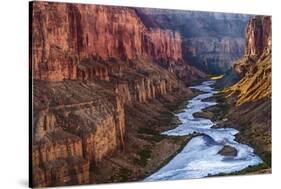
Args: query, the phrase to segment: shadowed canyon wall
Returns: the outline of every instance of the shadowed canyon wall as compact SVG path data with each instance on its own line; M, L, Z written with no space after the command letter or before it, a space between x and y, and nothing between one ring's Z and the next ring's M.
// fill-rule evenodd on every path
M243 55L245 45L244 34L247 23L250 16L249 15L217 13L186 11L163 10L159 9L152 9L136 8L137 12L140 17L147 26L152 28L157 27L164 29L172 29L180 32L182 37L182 47L183 57L185 61L203 71L214 74L222 73L231 68L231 67L236 59Z

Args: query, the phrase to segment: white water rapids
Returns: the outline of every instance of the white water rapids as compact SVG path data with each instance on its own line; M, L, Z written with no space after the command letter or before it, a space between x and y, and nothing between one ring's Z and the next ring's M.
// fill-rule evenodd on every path
M179 153L168 163L156 172L146 178L145 181L170 180L183 179L200 178L221 173L229 173L241 170L251 165L252 166L261 163L262 161L258 156L254 154L253 149L247 145L239 143L235 141L235 135L239 132L232 128L211 128L214 124L211 120L203 118L193 118L193 113L200 112L205 108L215 105L217 102L211 102L201 101L212 96L216 93L211 86L216 81L205 81L201 85L190 87L198 90L204 93L189 100L183 112L176 114L176 116L180 119L181 123L174 129L163 132L162 135L177 136L190 135L195 132L204 134L190 140L180 153ZM237 151L237 156L223 156L217 153L226 145L234 147Z

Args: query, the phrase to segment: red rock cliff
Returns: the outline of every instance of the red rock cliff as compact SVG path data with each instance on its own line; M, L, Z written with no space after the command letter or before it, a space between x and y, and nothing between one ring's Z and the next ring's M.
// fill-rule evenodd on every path
M48 186L90 183L90 172L95 173L90 166L98 163L118 150L125 148L126 131L125 118L125 105L146 103L151 99L156 98L184 87L176 78L176 75L187 80L198 75L187 64L183 65L181 47L181 38L179 34L170 30L152 29L147 29L140 20L134 9L119 7L38 2L34 2L32 14L32 39L31 44L32 48L33 94L33 143L32 147L33 179L34 186Z
M158 29L154 30L148 30L143 24L137 15L134 9L122 7L117 7L90 5L81 5L40 2L34 2L32 14L32 55L33 75L34 79L43 80L53 80L76 79L80 69L78 65L85 60L92 59L101 61L116 60L134 60L146 58L151 58L155 60L163 59L177 61L182 58L181 49L181 38L179 34L171 31Z
M248 24L246 34L246 56L248 56L251 58L258 58L263 52L271 49L271 17L269 16L258 16L256 17L251 19Z

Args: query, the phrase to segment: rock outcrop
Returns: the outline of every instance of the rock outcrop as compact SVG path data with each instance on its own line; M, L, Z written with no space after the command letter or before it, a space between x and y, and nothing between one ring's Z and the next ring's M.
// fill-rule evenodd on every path
M234 66L235 71L243 78L239 82L232 86L230 90L239 93L238 100L237 104L241 104L245 102L250 101L258 100L264 98L271 98L271 67L272 69L271 46L272 41L271 34L271 16L256 16L250 20L247 28L246 37L246 45L245 56L241 59L236 62Z
M195 78L205 77L201 72L183 63L182 54L182 43L181 36L178 32L166 29L154 28L147 28L138 16L135 9L130 8L93 5L38 2L33 2L31 14L32 21L31 46L31 61L33 84L33 129L32 160L33 186L51 186L89 183L91 168L95 166L106 157L124 149L126 145L126 131L124 106L132 106L132 104L146 103L150 100L171 93L176 89L182 91L185 87L178 78L188 82ZM185 88L185 93L190 91Z
M256 17L251 19L248 24L246 34L246 56L247 56L252 59L256 59L260 57L262 54L266 53L270 53L271 49L272 38L271 37L271 17L269 16L258 16Z
M170 30L154 29L147 29L135 12L133 8L92 5L52 3L42 2L34 2L32 8L32 56L33 78L39 80L60 81L66 79L90 79L93 75L108 81L108 73L107 66L97 65L110 61L124 61L148 58L156 61L167 60L176 62L182 59L181 42L181 37L179 33ZM94 60L89 65L89 59Z
M40 179L37 176L33 178L35 186L49 186L71 184L84 184L89 182L89 178L90 164L95 164L107 156L124 147L125 129L125 122L124 103L123 99L112 91L105 90L98 85L93 83L89 84L77 81L66 81L57 83L48 83L41 81L34 82L34 108L33 131L32 161L33 171L36 170L43 174L42 178L38 172Z
M226 93L231 101L232 107L226 116L231 127L236 128L240 131L236 138L243 143L249 144L254 147L259 156L263 159L265 166L271 169L271 124L272 116L271 118L272 104L271 98L272 92L272 74L271 31L271 16L256 16L250 20L246 32L246 43L245 56L237 62L235 63L234 68L241 78L236 84L225 90Z

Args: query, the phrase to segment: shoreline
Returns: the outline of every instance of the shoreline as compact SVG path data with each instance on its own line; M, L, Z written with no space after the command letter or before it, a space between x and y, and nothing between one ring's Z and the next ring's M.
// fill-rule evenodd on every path
M188 143L191 140L195 137L201 136L203 134L198 133L194 133L186 136L187 137L186 141L184 141L181 145L179 149L177 149L175 153L174 153L160 164L158 167L149 174L144 176L142 179L144 179L150 175L151 175L159 170L172 160L175 156L179 154Z
M257 165L251 166L249 166L239 171L237 171L230 173L221 173L213 175L209 175L206 177L227 176L239 175L256 174L270 174L271 172L271 165L269 165L268 161L261 153L257 152L256 147L251 144L239 139L239 135L243 135L243 130L240 128L234 127L230 127L234 125L227 117L227 115L233 105L225 99L225 97L223 93L219 93L208 99L205 100L217 101L215 102L219 103L215 105L204 109L203 108L202 112L194 114L194 117L203 118L207 118L216 124L211 128L234 128L238 130L240 132L235 135L235 141L253 147L255 154L256 154L261 158L263 162Z
M180 122L175 114L183 110L188 101L195 96L199 94L197 91L192 90L192 94L186 95L178 94L170 96L170 101L166 100L164 96L162 100L151 100L151 102L147 104L138 104L132 107L128 107L127 112L128 131L127 146L122 152L117 152L113 155L105 160L99 163L99 165L93 167L93 175L94 173L94 169L96 174L91 176L91 180L90 183L100 184L107 183L111 183L132 182L141 181L147 177L160 169L164 166L180 152L192 138L201 135L196 133L185 136L170 136L162 135L161 132L177 127ZM144 119L137 120L136 115L140 116L141 112L148 119L144 122L140 120ZM161 112L156 116L149 112L159 111ZM158 107L161 103L161 108ZM158 109L154 110L155 106Z

